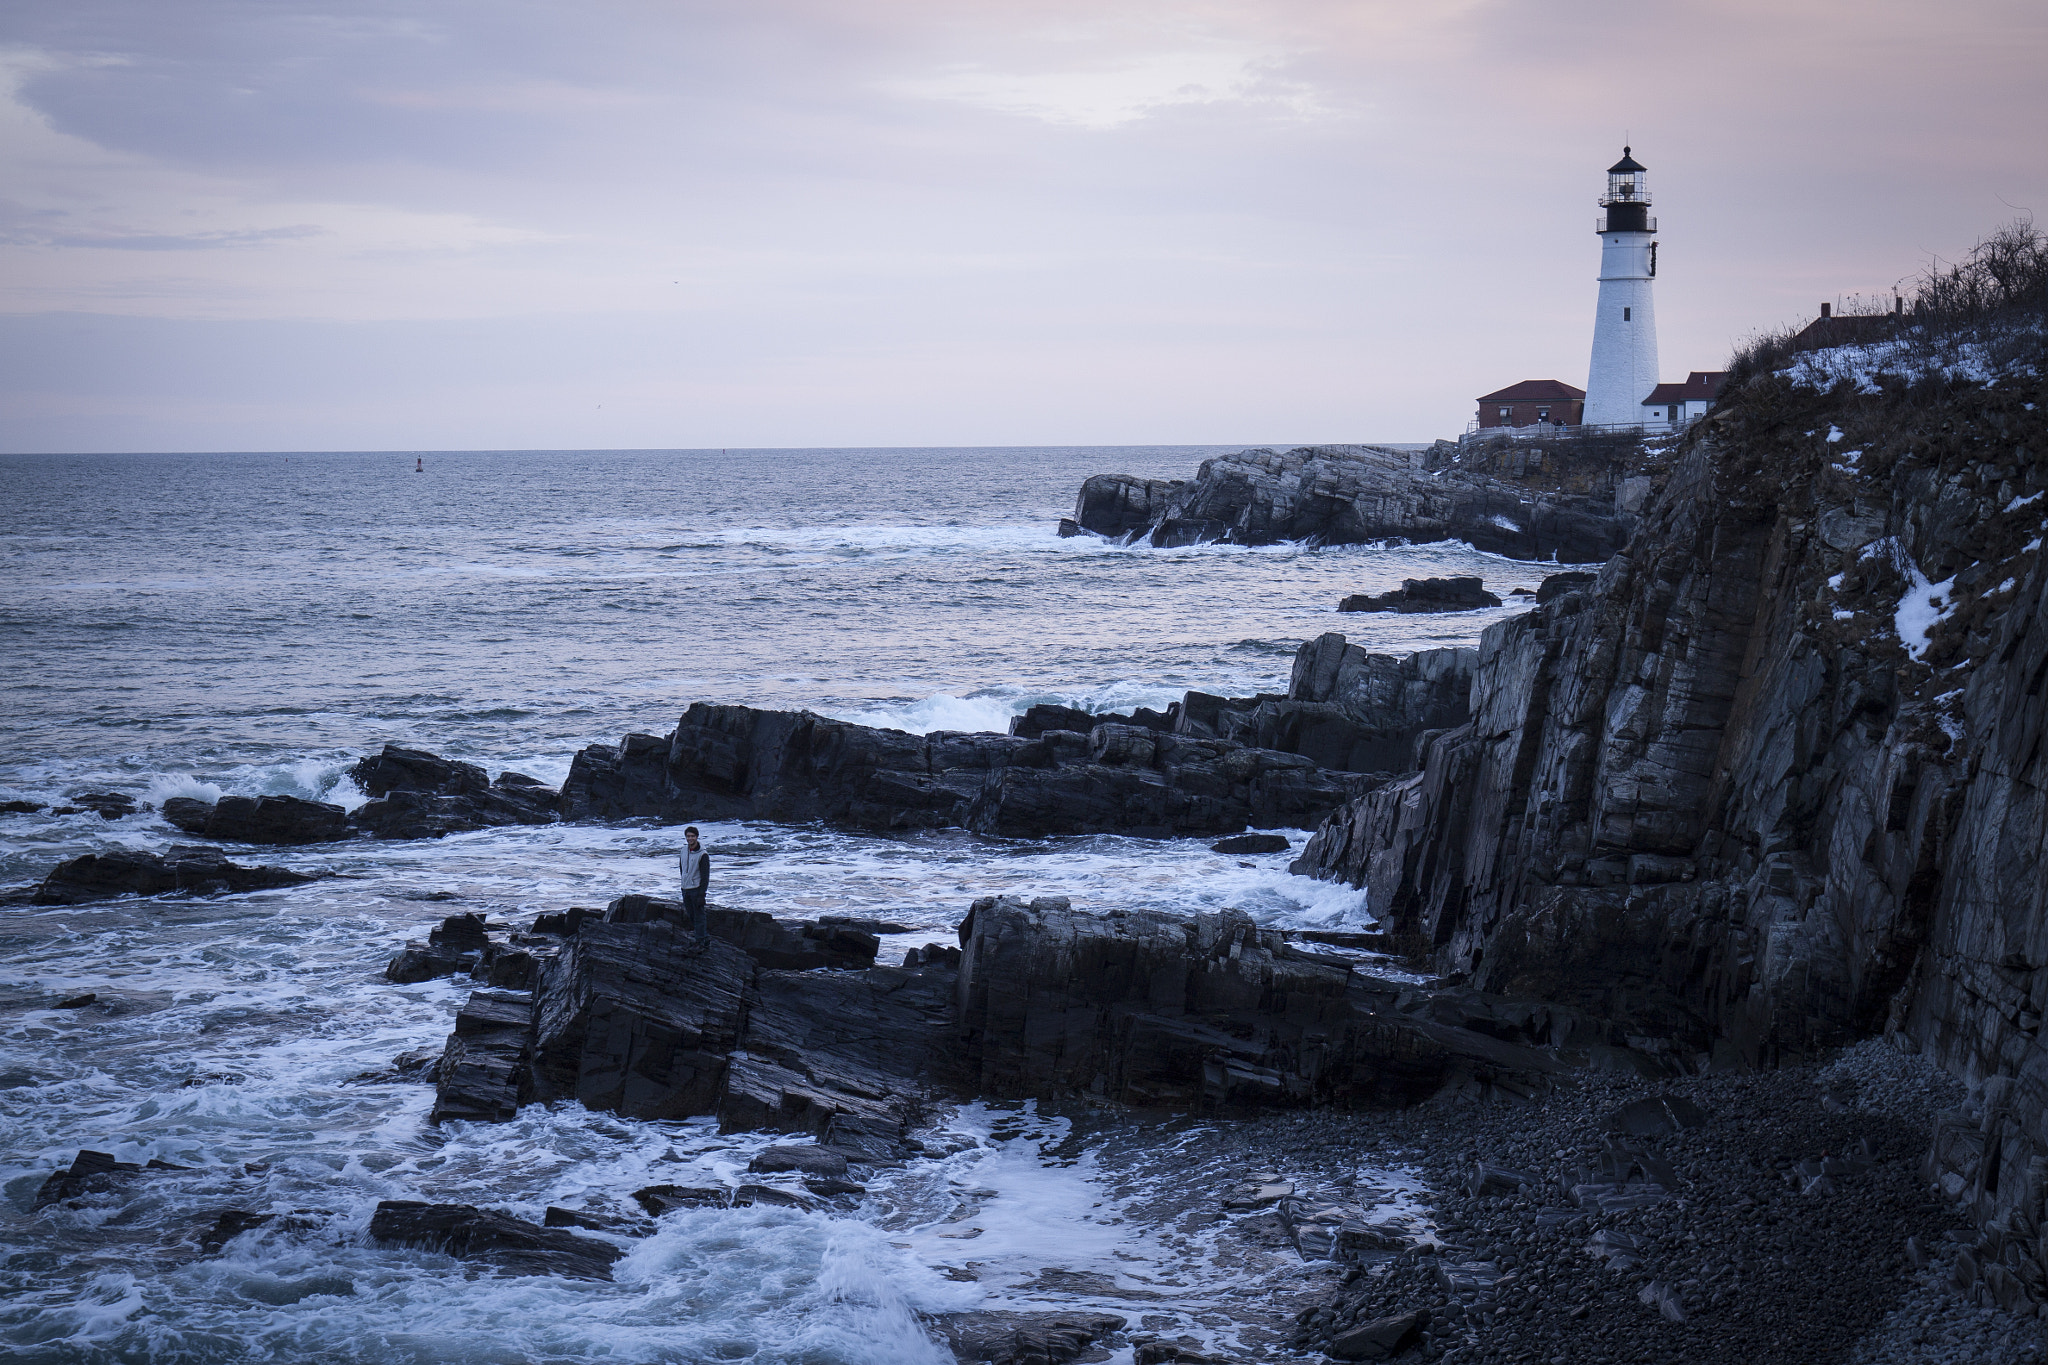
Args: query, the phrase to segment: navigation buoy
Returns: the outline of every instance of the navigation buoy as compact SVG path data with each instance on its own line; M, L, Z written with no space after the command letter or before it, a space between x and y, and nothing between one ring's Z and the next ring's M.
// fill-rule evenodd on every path
M423 457L416 457L416 473L424 473Z

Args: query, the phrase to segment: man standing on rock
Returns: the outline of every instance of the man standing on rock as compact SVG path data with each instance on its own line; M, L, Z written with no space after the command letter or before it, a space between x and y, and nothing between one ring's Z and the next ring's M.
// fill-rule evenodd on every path
M700 846L698 827L690 826L685 829L687 845L679 854L679 864L682 898L686 913L686 925L700 946L708 943L708 915L706 903L710 870L708 852Z

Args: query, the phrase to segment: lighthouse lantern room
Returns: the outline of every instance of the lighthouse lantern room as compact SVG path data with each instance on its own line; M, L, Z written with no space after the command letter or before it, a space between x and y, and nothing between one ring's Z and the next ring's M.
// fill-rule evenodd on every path
M1644 398L1658 383L1658 358L1652 286L1656 272L1656 219L1649 214L1651 203L1646 170L1625 146L1623 158L1607 171L1607 192L1599 201L1604 212L1595 226L1603 241L1598 300L1583 420L1588 425L1640 425Z

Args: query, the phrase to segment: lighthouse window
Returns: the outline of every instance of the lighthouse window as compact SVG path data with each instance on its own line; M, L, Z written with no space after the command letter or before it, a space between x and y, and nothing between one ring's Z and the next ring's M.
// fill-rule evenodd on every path
M1631 321L1631 309L1625 306L1624 311L1624 321Z

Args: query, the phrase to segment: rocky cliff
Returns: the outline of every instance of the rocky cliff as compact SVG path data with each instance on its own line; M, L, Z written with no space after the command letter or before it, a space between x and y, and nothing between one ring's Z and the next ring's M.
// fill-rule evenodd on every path
M1428 453L1366 446L1308 446L1282 453L1256 449L1205 461L1192 481L1143 480L1123 475L1097 475L1083 483L1071 529L1118 537L1141 533L1161 547L1221 540L1251 544L1313 539L1328 543L1463 540L1481 550L1527 560L1599 561L1621 548L1636 488L1627 484L1641 457L1632 444L1581 443L1462 452L1444 442Z
M1424 739L1421 770L1354 800L1317 831L1296 869L1368 887L1371 906L1392 934L1484 988L1579 1006L1643 1045L1695 1062L1774 1062L1882 1031L1978 1085L1976 1107L1944 1128L1935 1172L1987 1217L2013 1208L2038 1221L2048 1173L2048 1054L2038 1033L2048 1006L2048 693L2048 576L2040 554L2048 503L2048 391L2037 376L1986 387L1942 382L1842 384L1825 393L1764 374L1729 396L1688 437L1644 507L1634 536L1589 585L1487 631L1478 654L1469 722Z

